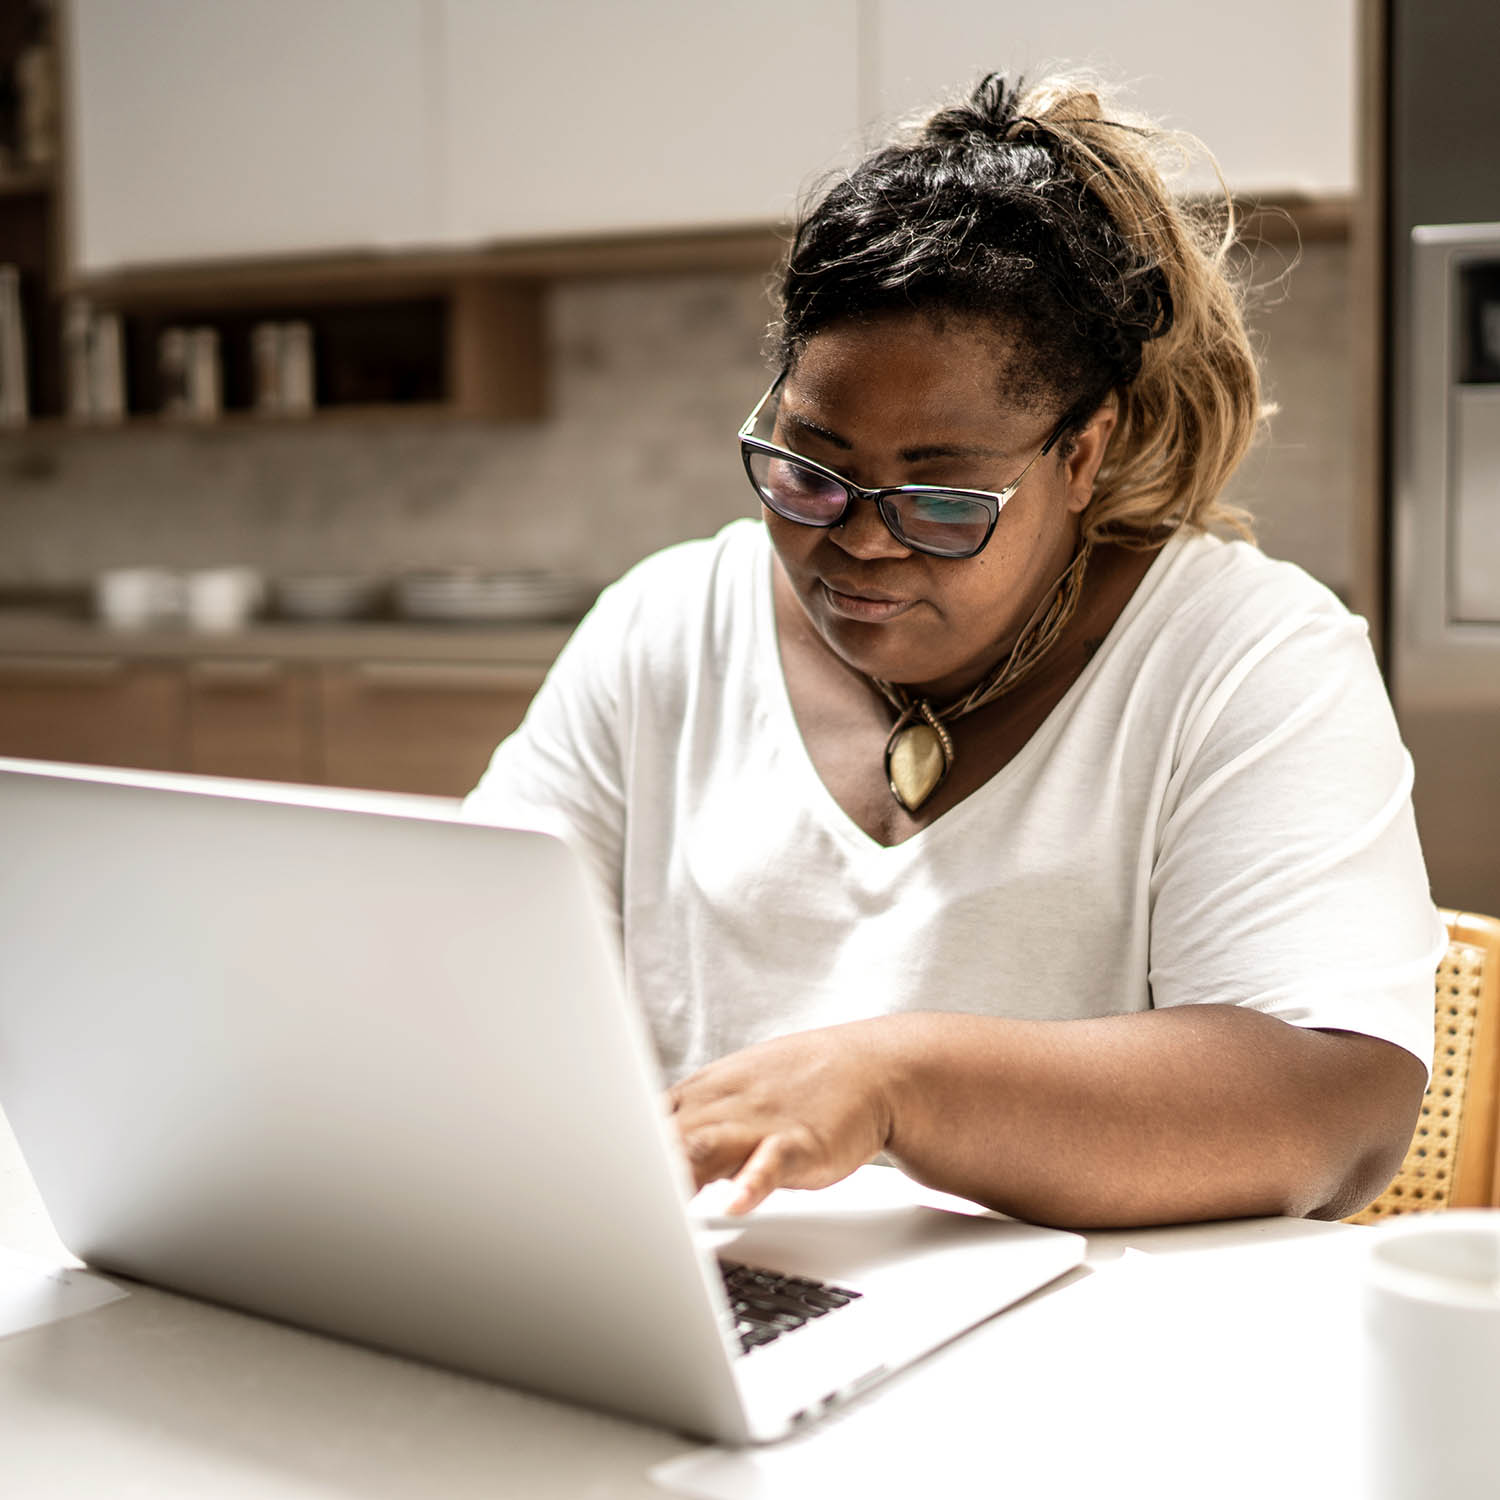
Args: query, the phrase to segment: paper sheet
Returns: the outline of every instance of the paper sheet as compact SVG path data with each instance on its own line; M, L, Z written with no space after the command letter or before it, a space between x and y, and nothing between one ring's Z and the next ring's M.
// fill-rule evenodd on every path
M86 1312L128 1296L127 1291L95 1273L54 1263L0 1247L0 1338Z
M1052 1500L1149 1492L1157 1500L1266 1500L1363 1493L1356 1467L1360 1425L1356 1244L1335 1236L1277 1245L1155 1255L1135 1254L1010 1311L803 1434L769 1447L737 1451L706 1448L653 1469L655 1483L694 1500L821 1500L844 1493L870 1500L907 1500L921 1494L1045 1496Z

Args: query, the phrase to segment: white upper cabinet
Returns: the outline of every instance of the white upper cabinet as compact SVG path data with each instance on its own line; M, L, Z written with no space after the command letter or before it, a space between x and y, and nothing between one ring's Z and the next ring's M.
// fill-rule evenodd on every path
M1064 0L1026 7L1007 0L759 0L753 5L669 0L69 0L72 263L83 273L162 263L443 246L456 248L530 239L756 225L789 219L800 194L883 123L992 68L1038 77L1057 58L1127 81L1135 105L1205 139L1236 191L1352 191L1353 0L1266 0L1252 15L1191 0Z
M858 0L760 0L754 7L675 0L68 0L74 172L73 263L85 273L148 264L376 248L453 247L553 236L761 224L789 217L800 187L858 141Z
M799 189L856 141L859 131L857 0L759 0L753 5L708 3L704 0L553 0L549 3L499 3L495 0L441 0L447 223L450 242L757 224L790 217Z
M430 7L422 0L69 0L73 262L84 272L129 265L431 243L439 227Z
M1238 193L1351 193L1354 185L1355 0L1263 0L1253 7L1206 4L1199 0L1056 0L1045 5L1008 0L866 0L868 96L872 114L888 119L923 106L936 96L993 70L1036 79L1061 64L1091 67L1103 78L1127 85L1126 102L1172 127L1194 133L1214 152L1227 183ZM1201 167L1182 183L1195 190L1214 187L1212 172Z

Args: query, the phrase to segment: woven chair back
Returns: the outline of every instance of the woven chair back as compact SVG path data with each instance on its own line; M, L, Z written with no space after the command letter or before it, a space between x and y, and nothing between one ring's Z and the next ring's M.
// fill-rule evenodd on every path
M1500 1020L1496 1010L1500 987L1500 921L1488 917L1443 910L1451 941L1436 973L1434 1066L1413 1139L1400 1169L1382 1195L1348 1222L1371 1224L1402 1213L1464 1207L1496 1206L1497 1079L1500 1075Z

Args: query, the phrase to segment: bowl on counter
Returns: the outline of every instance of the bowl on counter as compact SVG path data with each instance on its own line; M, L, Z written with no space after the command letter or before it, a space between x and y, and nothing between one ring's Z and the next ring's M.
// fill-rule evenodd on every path
M598 587L579 579L540 571L484 572L465 570L435 570L404 573L395 581L393 594L397 614L412 621L453 622L557 621L578 619L594 600Z
M313 622L358 619L380 612L386 602L388 585L384 580L366 575L330 573L310 573L279 577L273 584L272 595L275 612L283 619Z

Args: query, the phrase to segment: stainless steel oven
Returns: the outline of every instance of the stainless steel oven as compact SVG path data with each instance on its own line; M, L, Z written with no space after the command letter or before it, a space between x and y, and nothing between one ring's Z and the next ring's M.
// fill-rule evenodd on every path
M1441 903L1500 913L1500 223L1419 225L1410 231L1405 327L1400 331L1393 460L1391 669L1394 700L1418 768L1417 811L1437 897Z
M1493 0L1370 0L1388 24L1385 202L1387 211L1389 432L1387 657L1398 715L1416 766L1415 806L1435 895L1442 904L1500 915L1500 110L1496 104L1496 59L1500 57L1500 5Z

